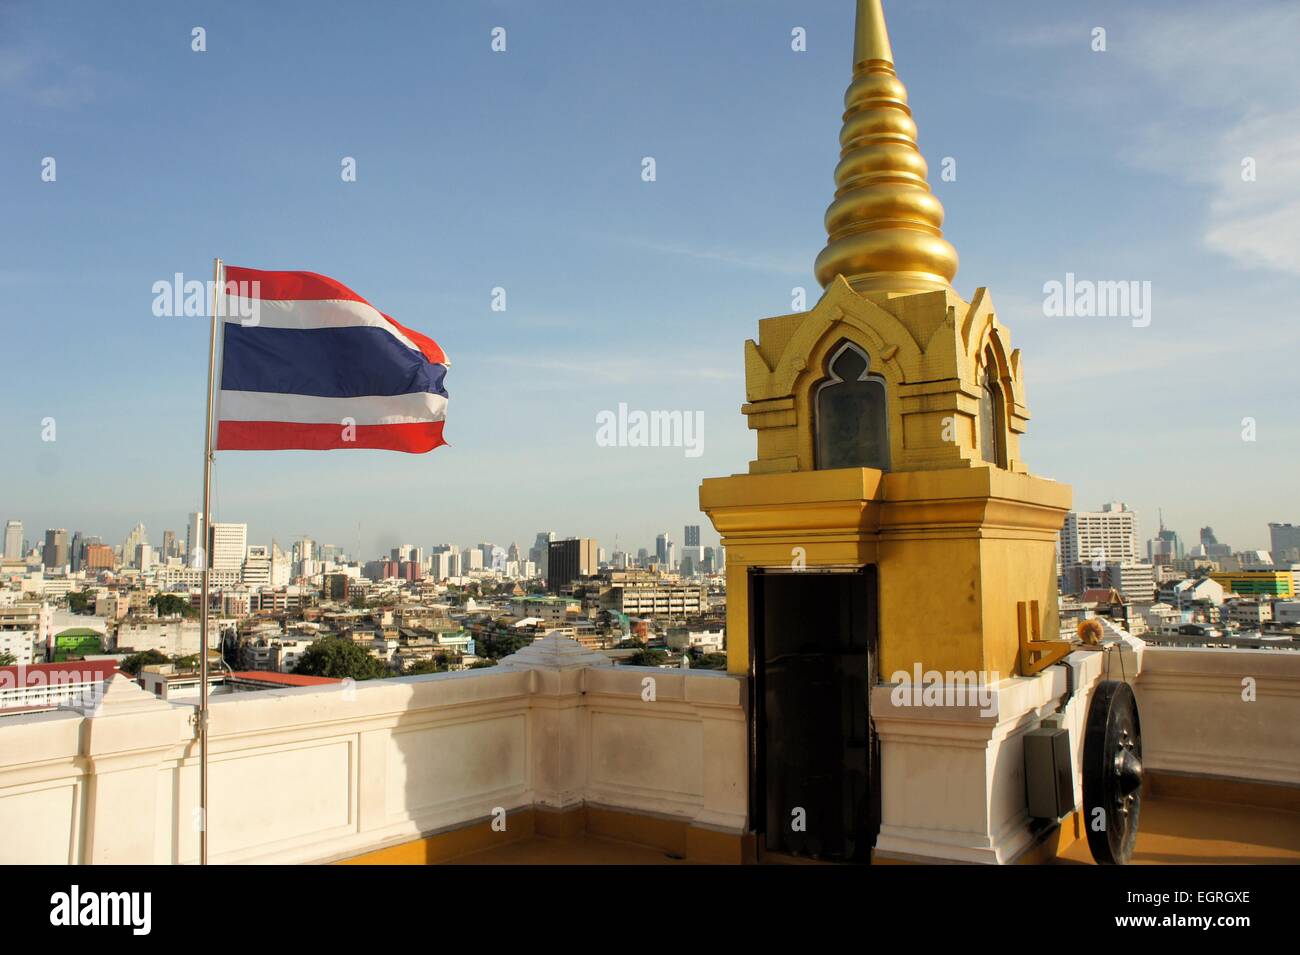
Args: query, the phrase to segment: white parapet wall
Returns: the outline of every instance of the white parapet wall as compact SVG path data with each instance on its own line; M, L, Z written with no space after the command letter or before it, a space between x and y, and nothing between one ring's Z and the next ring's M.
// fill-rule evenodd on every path
M1146 649L1144 671L1136 686L1143 735L1144 765L1148 771L1300 786L1300 653L1284 650L1218 649L1150 646Z
M1070 735L1076 806L1082 805L1083 729L1093 689L1104 678L1133 680L1142 671L1145 645L1127 634L1104 650L1080 649L1034 676L1006 678L978 686L975 674L919 674L909 682L879 685L872 692L871 711L880 741L881 827L875 849L880 856L912 861L1001 864L1015 861L1035 841L1028 810L1024 769L1024 733L1038 727L1044 717L1063 711Z
M1081 808L1083 732L1092 691L1101 679L1127 679L1134 687L1141 726L1144 771L1300 787L1300 653L1276 650L1169 648L1148 646L1126 634L1123 654L1081 649L1035 676L1005 679L988 688L986 704L960 698L963 688L941 682L928 700L918 692L902 693L897 685L881 685L872 692L872 713L881 743L882 821L876 852L896 858L931 861L1006 863L1013 860L1033 842L1024 778L1024 734L1059 709L1071 681L1074 689L1064 711L1074 762L1075 806Z
M548 638L494 668L446 674L222 696L211 700L209 834L211 862L305 863L335 860L520 809L601 805L680 819L699 826L740 834L746 826L747 774L743 680L719 672L613 667L566 638ZM120 675L101 699L77 709L0 720L0 863L193 863L199 849L199 754L190 707L157 700Z

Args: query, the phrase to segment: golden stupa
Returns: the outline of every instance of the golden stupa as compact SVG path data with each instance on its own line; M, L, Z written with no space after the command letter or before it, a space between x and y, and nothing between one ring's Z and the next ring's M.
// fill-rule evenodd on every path
M1029 475L1018 444L1028 422L1020 357L983 287L967 301L952 288L959 256L942 234L943 207L929 186L905 87L897 76L880 0L858 0L852 78L846 93L835 196L825 216L828 239L814 266L824 295L809 311L761 319L758 338L745 344L746 416L757 437L757 455L746 474L703 481L699 500L727 547L728 651L731 672L753 672L751 590L754 574L800 569L871 569L878 628L875 665L882 678L914 666L1008 676L1038 670L1056 651L1036 647L1059 634L1054 545L1071 497L1069 487Z

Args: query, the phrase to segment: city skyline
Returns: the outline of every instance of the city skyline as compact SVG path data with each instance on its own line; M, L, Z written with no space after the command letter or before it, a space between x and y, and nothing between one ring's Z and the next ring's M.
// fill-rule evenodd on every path
M492 544L505 550L514 545L526 556L530 546L529 539L550 531L556 540L591 538L608 557L620 552L635 557L641 549L653 556L656 552L656 539L662 530L645 542L630 543L622 534L604 538L597 534L568 534L549 528L514 537L495 540L483 535L470 535L462 540L427 536L397 538L372 550L359 550L345 541L332 540L307 532L288 536L278 535L263 536L253 531L250 522L213 519L213 525L236 525L248 528L245 549L274 544L286 553L292 552L300 541L309 540L317 547L335 547L353 561L381 560L391 552L405 546L415 546L428 552L430 548L451 544L464 549ZM162 546L166 535L176 535L174 542L180 552L185 553L184 523L180 532L173 525L150 531L148 522L136 521L128 533L119 537L77 527L46 527L39 529L18 518L4 518L6 529L16 524L27 546L24 553L41 549L48 533L56 530L66 534L69 546L74 537L83 537L122 550L138 531L144 531L144 542L151 546L158 558L165 558ZM701 528L699 545L685 545L686 529L698 525L682 525L682 533L667 532L669 541L679 550L686 546L713 548L720 546L715 533L711 542ZM129 562L132 556L123 552L123 559Z
M515 543L525 555L535 535L551 531L558 539L593 538L608 556L619 550L634 556L642 548L654 556L656 540L666 527L681 529L667 531L669 540L679 549L686 546L686 528L698 528L700 547L719 547L721 542L718 534L706 520L678 525L653 524L654 531L643 538L627 534L569 533L550 526L516 535L465 534L454 537L432 533L411 534L405 531L374 539L372 546L366 546L364 523L359 545L355 529L351 539L333 539L307 531L290 534L263 533L250 522L228 516L223 518L214 511L212 524L242 524L248 526L247 542L276 543L285 550L306 537L320 546L335 546L356 561L373 559L405 544L426 548L451 543L461 547L476 547L481 543L496 543L505 548ZM1235 541L1207 521L1192 521L1191 529L1175 528L1157 507L1157 517L1144 516L1137 508L1129 507L1135 519L1139 548L1138 560L1148 560L1147 545L1162 530L1173 531L1188 551L1199 542L1201 530L1213 530L1218 543L1231 548L1233 553L1271 550L1270 526L1298 524L1281 516L1265 523L1261 543ZM48 529L68 530L69 538L78 533L118 548L131 531L121 534L107 534L67 523L37 526L19 517L0 515L7 526L15 522L22 526L22 538L38 549ZM148 521L132 521L129 528L143 525L148 543L159 552L165 533L175 533L181 550L185 550L186 520L152 530ZM1128 504L1122 496L1085 507L1076 501L1070 513L1093 513L1114 503Z
M119 541L136 521L161 530L198 504L206 322L153 316L154 282L209 277L214 254L251 267L309 268L339 276L405 324L435 336L450 355L448 446L421 460L371 453L218 454L214 516L247 521L257 539L290 538L305 528L350 547L376 551L405 539L504 539L538 523L578 535L650 541L662 523L710 526L697 509L702 477L746 471L755 443L741 416L743 349L753 318L790 312L796 286L817 300L812 261L823 240L840 108L826 90L842 86L846 29L840 5L775 1L733 6L662 5L629 13L576 2L557 13L509 3L411 12L404 29L347 4L307 25L285 12L259 12L254 30L236 8L198 12L158 6L130 26L104 8L9 5L0 15L0 110L9 131L0 178L11 228L0 237L6 305L9 357L0 440L21 467L0 472L0 509L31 527L82 527ZM1086 13L995 2L975 9L920 1L893 9L895 42L951 240L962 256L956 286L986 285L1026 355L1026 393L1033 420L1022 449L1035 473L1073 485L1076 510L1123 498L1153 527L1157 507L1185 538L1207 523L1238 548L1265 548L1268 521L1286 521L1297 425L1287 409L1297 331L1275 315L1300 289L1299 171L1287 146L1295 108L1287 92L1300 11L1275 2L1240 3L1226 27L1215 3L1093 4ZM1069 278L1152 282L1152 320L1046 317L1044 284ZM597 418L621 406L702 414L702 449L601 446ZM78 388L42 387L16 369L47 369ZM510 31L507 51L492 53L489 31L500 22ZM205 53L189 49L196 15L208 32ZM339 75L329 52L346 49L356 69ZM356 158L357 181L340 181L342 158ZM791 50L792 28L806 30L807 52ZM57 180L41 181L43 158L57 159ZM1093 50L1091 31L1106 26L1107 50ZM642 181L645 156L657 159L657 180ZM213 125L236 103L238 128ZM1242 181L1242 160L1258 164L1257 180ZM104 394L120 427L104 427ZM329 103L330 129L312 120ZM277 229L259 225L274 205ZM268 140L294 144L269 156Z

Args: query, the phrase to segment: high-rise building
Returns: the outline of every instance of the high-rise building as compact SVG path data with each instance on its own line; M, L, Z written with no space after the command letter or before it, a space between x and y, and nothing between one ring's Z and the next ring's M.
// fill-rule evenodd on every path
M682 563L684 567L689 559L692 574L698 572L704 557L704 549L700 543L700 525L686 525L684 529L685 542L682 552Z
M171 530L165 530L163 536L161 558L165 561L175 556L177 543L175 533Z
M1272 523L1268 524L1270 536L1270 549L1274 562L1279 565L1300 562L1300 525L1288 523Z
M670 555L670 548L672 544L670 537L666 532L659 534L656 538L656 557L659 564L664 567L671 568Z
M1161 513L1159 530L1156 536L1147 542L1147 557L1153 565L1167 566L1178 560L1182 560L1185 556L1183 546L1176 532L1165 527L1163 523L1163 516Z
M316 559L316 550L314 540L308 537L303 537L292 546L292 560L295 565L299 565L306 561L312 561Z
M66 529L47 529L42 557L42 563L48 569L63 568L69 564L69 544L68 533Z
M247 524L225 523L214 521L212 525L212 559L211 566L213 570L241 571L247 555Z
M528 559L537 565L540 574L545 577L547 570L547 563L549 556L549 544L556 539L555 531L547 531L536 534L534 546L529 550Z
M251 587L271 586L272 576L272 562L270 550L266 545L252 545L247 548L247 553L243 567L242 582Z
M345 603L349 598L350 592L350 581L348 575L343 573L325 574L322 591L326 599Z
M482 568L499 574L505 572L507 561L507 551L498 545L484 542L480 544L478 549L482 556Z
M1200 529L1199 535L1200 543L1198 547L1193 549L1191 557L1222 558L1230 556L1232 552L1229 545L1218 542L1213 528L1207 526Z
M128 566L139 567L136 556L139 545L148 543L146 528L143 523L138 523L128 535L123 545L123 560Z
M201 569L200 552L203 547L203 514L194 512L189 515L186 534L185 559L189 565Z
M431 553L430 575L436 583L458 575L458 554L435 547Z
M1060 536L1059 556L1062 566L1078 563L1093 563L1099 567L1114 562L1135 564L1138 560L1137 515L1121 502L1109 502L1098 512L1068 512Z
M81 561L84 544L83 536L79 530L74 533L70 544L69 555L70 564L72 572L77 574L81 569Z
M23 525L21 521L9 520L5 526L3 549L3 558L11 560L23 558Z
M133 555L133 563L136 568L143 572L149 571L155 566L156 560L156 555L152 546L147 543L138 543L135 547Z
M292 564L289 556L284 553L273 541L271 547L271 587L276 588L287 587L292 577Z
M548 567L546 579L548 589L554 591L566 584L595 573L598 568L597 542L593 539L571 539L549 542Z
M88 541L85 546L82 562L82 569L86 572L92 574L102 570L112 570L114 566L114 556L112 547L101 543Z

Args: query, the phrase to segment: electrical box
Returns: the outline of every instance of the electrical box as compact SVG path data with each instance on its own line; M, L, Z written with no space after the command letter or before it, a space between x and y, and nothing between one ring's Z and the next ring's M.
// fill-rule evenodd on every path
M1060 714L1044 718L1039 728L1027 732L1024 737L1024 756L1029 816L1036 818L1056 820L1074 811L1073 761L1071 757L1069 733Z

